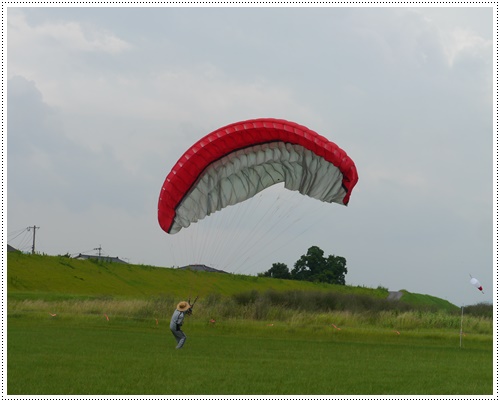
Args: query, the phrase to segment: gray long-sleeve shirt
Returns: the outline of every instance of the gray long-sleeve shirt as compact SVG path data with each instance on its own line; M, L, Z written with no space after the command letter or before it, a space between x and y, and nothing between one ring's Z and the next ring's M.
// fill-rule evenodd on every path
M173 330L177 330L177 326L182 326L184 320L185 314L185 312L182 312L178 310L175 310L172 316L170 324L170 329Z

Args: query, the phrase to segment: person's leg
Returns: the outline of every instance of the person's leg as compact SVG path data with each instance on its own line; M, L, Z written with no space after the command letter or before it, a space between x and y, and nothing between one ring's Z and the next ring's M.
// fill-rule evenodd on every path
M185 334L180 330L181 331L177 331L180 338L176 347L176 349L179 349L183 347L185 342L187 338Z
M176 330L171 330L172 334L174 337L177 343L180 341L181 337L178 335Z
M178 349L182 348L187 337L186 336L183 332L182 330L172 330L171 328L171 331L174 336L176 340L177 344L176 348Z

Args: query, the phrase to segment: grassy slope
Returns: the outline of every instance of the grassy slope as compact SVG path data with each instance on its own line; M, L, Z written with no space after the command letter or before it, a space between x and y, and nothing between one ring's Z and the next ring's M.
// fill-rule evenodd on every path
M423 305L431 305L439 308L444 310L451 311L458 308L458 307L443 299L426 295L421 294L411 293L405 290L401 290L403 294L401 300L408 303L412 304Z
M77 296L107 296L131 298L148 298L152 296L168 294L178 298L197 295L204 296L215 293L223 295L231 295L251 290L264 291L270 289L278 291L297 290L319 290L349 293L361 293L381 298L387 297L388 292L383 289L373 289L362 287L316 284L308 282L274 279L243 275L230 275L215 273L188 271L139 265L131 265L78 260L62 257L23 254L11 252L7 254L7 288L9 296L20 297L25 293L30 293L30 298L36 293L43 297L55 297L55 294ZM446 301L432 296L413 294L405 291L404 300L415 303L436 305L448 310L457 307Z

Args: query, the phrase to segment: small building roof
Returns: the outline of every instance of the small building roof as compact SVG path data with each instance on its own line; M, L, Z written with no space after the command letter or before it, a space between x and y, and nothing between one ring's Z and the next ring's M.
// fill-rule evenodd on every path
M193 265L182 266L184 267L180 267L177 269L184 270L190 270L197 271L212 272L225 273L227 274L228 272L221 270L216 269L202 264L191 264Z
M114 262L128 264L126 261L122 260L118 257L103 256L95 255L78 254L75 258L78 259L93 259L101 261L110 262Z

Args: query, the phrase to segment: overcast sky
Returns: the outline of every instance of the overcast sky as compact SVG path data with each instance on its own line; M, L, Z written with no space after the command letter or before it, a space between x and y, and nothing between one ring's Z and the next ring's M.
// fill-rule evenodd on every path
M101 246L104 254L119 257L133 263L168 267L201 262L231 272L251 274L268 270L275 261L292 266L311 245L347 259L347 283L436 295L459 305L493 300L493 273L493 8L257 8L39 8L8 8L8 240L11 245L29 252L32 232L22 231L36 224L36 250L50 255L88 253ZM283 118L309 127L339 145L355 161L360 178L347 207L315 201L275 188L249 203L226 209L173 236L162 231L157 222L157 201L164 178L184 151L201 137L228 123L259 117ZM469 273L479 279L485 288L484 296L469 284Z

